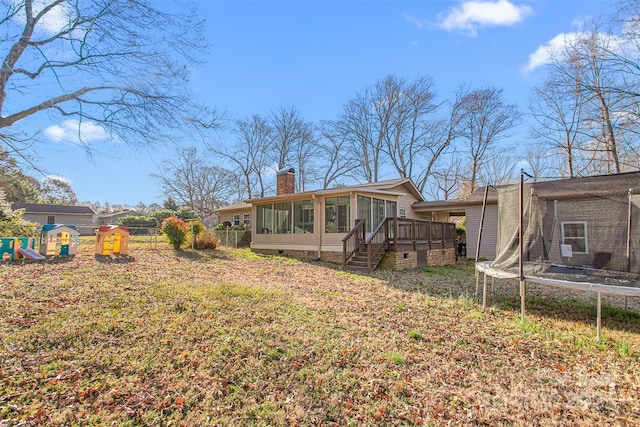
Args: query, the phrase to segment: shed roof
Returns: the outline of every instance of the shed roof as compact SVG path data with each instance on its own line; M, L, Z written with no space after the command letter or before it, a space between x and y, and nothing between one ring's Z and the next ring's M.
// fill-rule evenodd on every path
M626 173L583 177L551 181L542 181L529 184L534 194L540 197L561 199L566 198L587 198L601 196L607 196L626 195L630 190L634 193L640 193L640 172L630 172Z

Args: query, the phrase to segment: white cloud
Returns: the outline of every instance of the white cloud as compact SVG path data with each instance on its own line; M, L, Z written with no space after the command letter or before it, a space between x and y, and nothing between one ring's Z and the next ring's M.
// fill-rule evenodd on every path
M54 141L59 142L68 142L77 144L82 142L86 144L94 141L107 139L109 136L106 130L102 127L92 122L86 121L80 122L77 120L74 119L70 120L65 120L60 127L59 125L50 126L44 130L44 134Z
M594 33L584 32L573 32L569 33L561 33L557 35L544 45L539 46L534 52L529 55L529 59L523 70L529 72L537 68L549 64L555 58L561 58L565 51L565 47L573 45L579 40L583 38L592 37ZM620 51L624 49L624 42L619 36L600 33L596 35L598 39L602 41L601 45L606 45L611 51Z
M421 30L425 27L425 22L414 15L410 14L405 14L404 17L405 21L414 26L419 30Z
M44 32L48 34L55 34L63 29L68 27L71 8L67 3L61 3L54 7L41 18L36 29ZM52 2L49 0L35 0L33 3L33 14L35 15L41 12L45 7ZM24 15L16 15L16 20L17 18L22 25L27 21ZM14 5L19 5L20 0L13 0Z
M517 23L521 21L528 15L532 13L531 7L527 6L519 6L514 4L508 0L486 1L479 0L463 1L460 6L452 8L446 16L441 19L440 27L449 30L461 30L467 32L470 36L475 36L479 27L488 26L509 26Z
M538 49L529 55L529 60L525 68L526 71L531 71L536 68L550 63L553 58L559 56L564 49L564 47L572 43L581 37L583 33L575 32L570 33L560 33L553 38L546 44L538 47Z

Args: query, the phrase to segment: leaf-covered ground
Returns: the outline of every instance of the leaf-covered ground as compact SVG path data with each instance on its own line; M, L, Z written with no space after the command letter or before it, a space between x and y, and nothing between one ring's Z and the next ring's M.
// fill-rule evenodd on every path
M167 247L133 247L129 258L115 259L94 256L88 244L76 257L46 262L6 262L0 265L0 426L55 425L275 425L640 425L640 316L635 302L631 310L620 310L621 301L611 300L603 316L603 342L595 342L595 307L590 295L552 292L536 287L529 290L527 318L520 320L517 285L506 281L495 284L485 313L472 297L476 287L471 267L437 268L361 276L345 273L335 266L276 257L259 257L248 252L229 249L175 252Z

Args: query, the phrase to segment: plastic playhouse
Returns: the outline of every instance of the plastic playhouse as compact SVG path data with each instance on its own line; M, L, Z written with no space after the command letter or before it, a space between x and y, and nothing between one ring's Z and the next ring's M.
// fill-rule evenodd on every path
M46 256L70 256L76 254L80 238L77 228L73 225L51 224L47 224L42 227L40 238L39 254Z
M32 237L5 237L0 239L0 259L5 260L16 260L22 258L23 256L29 259L40 259L39 255L35 250L35 245L36 239ZM36 258L31 258L32 255Z
M126 227L113 225L101 225L97 232L97 239L95 253L98 255L108 256L112 254L115 255L126 255L128 250L128 245L130 233Z

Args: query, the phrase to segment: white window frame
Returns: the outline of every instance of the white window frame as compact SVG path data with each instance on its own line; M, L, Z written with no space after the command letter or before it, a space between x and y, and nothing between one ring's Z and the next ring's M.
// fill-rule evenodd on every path
M240 214L234 214L233 217L232 225L236 226L240 225Z
M573 254L588 254L589 252L588 242L587 223L586 221L565 221L561 223L561 228L562 244L569 244L570 246L572 240L580 239L584 239L584 243L585 251L581 252L571 249ZM565 237L565 225L576 225L578 224L584 226L584 237ZM568 243L565 239L569 239Z
M245 227L250 228L251 225L250 214L243 214L243 223L247 226Z
M399 208L399 217L402 218L406 218L407 216L407 209L405 208Z

